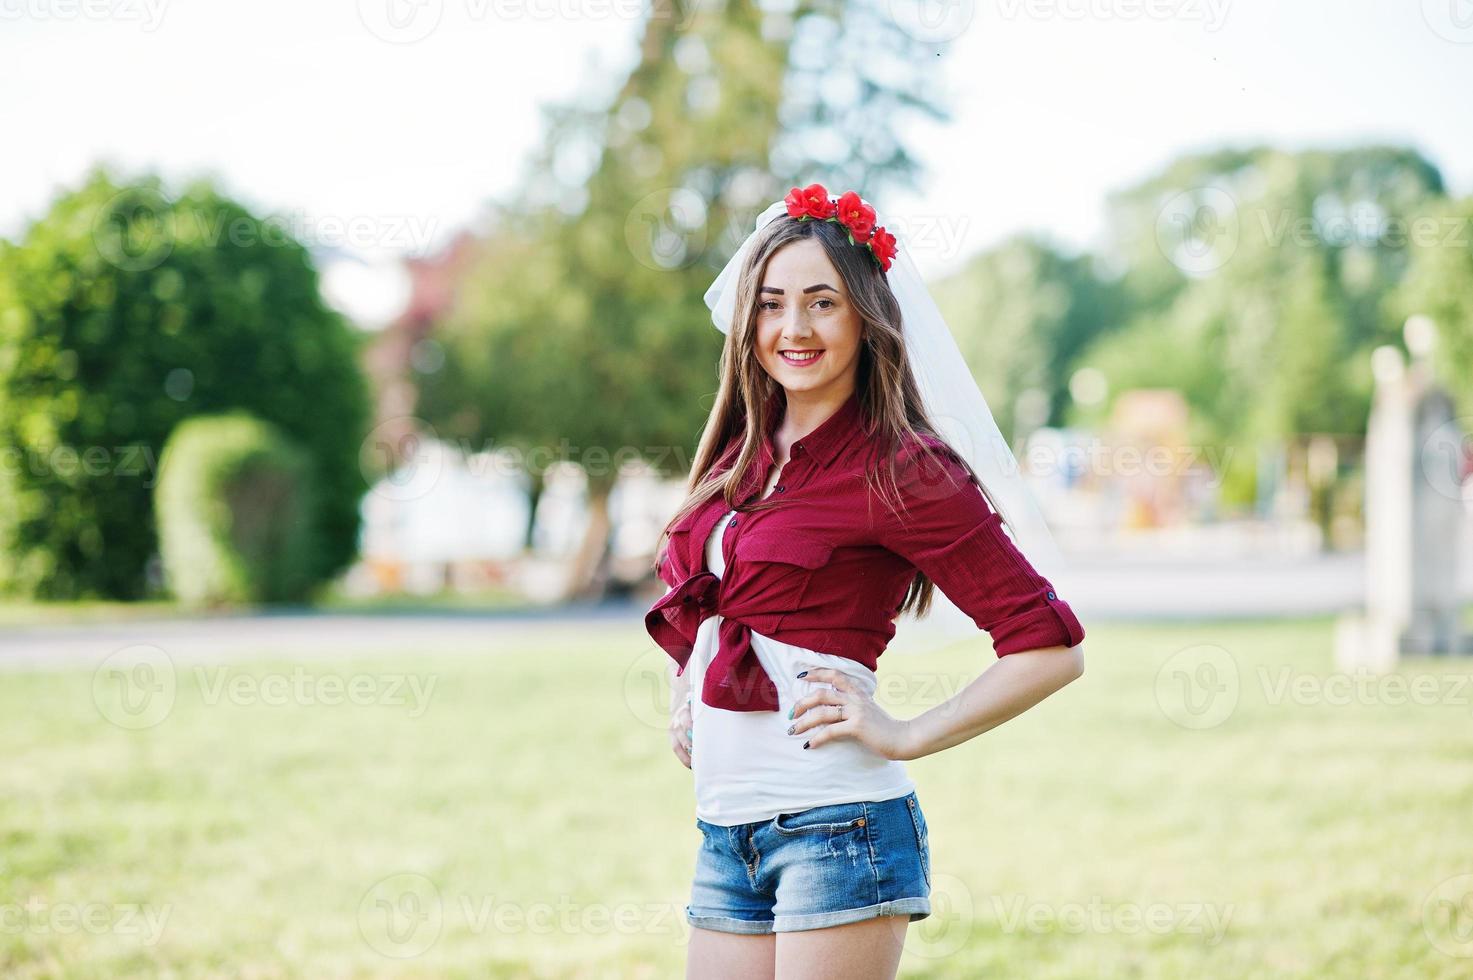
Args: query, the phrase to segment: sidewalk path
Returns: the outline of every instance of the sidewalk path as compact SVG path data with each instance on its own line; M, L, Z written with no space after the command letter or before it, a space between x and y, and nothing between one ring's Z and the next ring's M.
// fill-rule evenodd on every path
M451 611L362 613L316 613L305 610L252 615L9 628L0 633L0 669L95 664L121 648L136 644L157 645L176 659L209 660L241 657L333 657L414 652L485 654L515 648L540 636L551 640L559 630L601 628L638 630L645 603L624 600L535 611L486 613ZM1116 620L1177 620L1330 614L1359 605L1365 566L1361 555L1334 555L1297 560L1133 561L1076 560L1072 567L1074 588L1066 597L1085 622L1095 624ZM1463 580L1463 595L1473 602L1473 582Z

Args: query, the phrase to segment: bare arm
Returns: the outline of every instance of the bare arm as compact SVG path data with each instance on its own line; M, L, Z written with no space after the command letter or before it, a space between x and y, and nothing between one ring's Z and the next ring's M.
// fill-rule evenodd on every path
M808 740L813 748L836 736L855 738L892 760L918 758L968 740L1009 720L1082 675L1084 628L1067 602L1059 598L1053 586L1023 555L959 455L941 443L936 458L924 453L919 442L903 448L897 468L904 513L882 507L874 527L874 542L909 561L990 636L998 661L947 701L906 722L893 718L831 670L813 670L813 677L838 689L816 692L801 700L794 717L804 716L794 735L822 725Z
M1014 653L1001 658L951 698L902 723L907 731L894 758L913 760L956 745L992 729L1018 715L1081 676L1084 670L1083 643L1072 647L1052 647Z
M1020 651L1004 656L950 699L909 720L892 718L870 695L861 694L852 679L831 668L809 668L803 676L832 686L808 694L796 702L790 734L805 738L805 748L817 748L836 738L853 738L886 758L904 760L918 758L964 742L1013 718L1082 675L1084 668L1083 643L1071 647L1057 646Z

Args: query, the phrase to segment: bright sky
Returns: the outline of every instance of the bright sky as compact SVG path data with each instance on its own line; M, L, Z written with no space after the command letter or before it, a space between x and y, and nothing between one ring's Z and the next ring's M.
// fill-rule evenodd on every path
M0 0L0 86L6 93L0 161L0 236L12 237L96 159L159 169L172 178L209 172L254 207L292 216L303 236L360 250L433 245L473 218L484 200L512 189L539 134L538 103L564 98L594 77L622 76L633 57L642 14L636 0L89 0ZM956 117L950 125L916 130L912 149L931 170L921 193L878 202L882 224L888 211L946 231L914 252L924 272L935 274L1014 231L1036 228L1071 246L1087 247L1100 232L1105 193L1140 179L1183 151L1267 141L1287 148L1387 141L1410 144L1430 156L1458 195L1473 192L1473 129L1465 98L1473 88L1473 17L1466 0L1191 0L927 0L925 11L956 10L936 31L955 40L938 48ZM891 10L914 10L915 0L888 0Z

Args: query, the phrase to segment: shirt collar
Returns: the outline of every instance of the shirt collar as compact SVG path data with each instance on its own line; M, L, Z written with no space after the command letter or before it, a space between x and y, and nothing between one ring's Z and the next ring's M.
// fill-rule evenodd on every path
M864 420L859 393L857 387L842 405L812 431L796 441L796 445L801 445L803 453L812 456L822 467L829 464ZM763 450L768 460L775 459L771 438L781 416L782 400L780 396L781 388L775 388L768 405L767 430L763 438Z

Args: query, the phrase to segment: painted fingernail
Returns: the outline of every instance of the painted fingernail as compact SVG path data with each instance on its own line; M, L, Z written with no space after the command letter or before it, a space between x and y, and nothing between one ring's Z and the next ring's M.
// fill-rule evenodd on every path
M803 749L807 749L811 746L809 741L805 741L803 745Z
M788 716L790 719L794 717L794 713L796 709L796 705L792 707L791 706Z
M686 729L686 733L688 737L692 737L693 733L691 729Z
M809 671L805 670L796 675L798 679L805 676Z
M790 735L794 734L794 730L796 726L789 726L787 730L787 734Z

